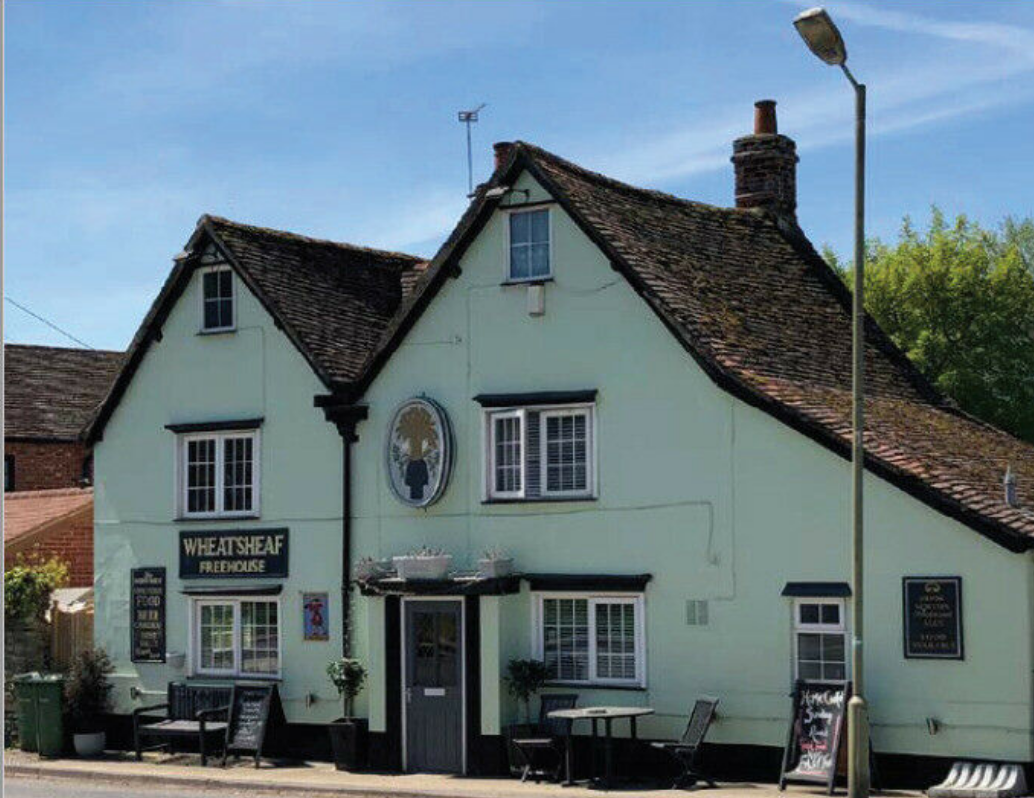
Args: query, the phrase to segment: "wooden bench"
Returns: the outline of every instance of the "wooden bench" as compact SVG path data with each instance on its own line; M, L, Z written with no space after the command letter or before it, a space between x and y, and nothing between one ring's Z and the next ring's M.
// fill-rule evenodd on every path
M233 686L207 686L173 682L168 685L166 703L136 708L133 713L134 743L136 759L141 760L143 750L165 749L171 752L176 741L184 739L197 739L202 765L206 765L210 742L217 741L225 750L229 711L232 703ZM160 710L165 710L165 715L155 715ZM161 741L156 744L144 745L155 740Z

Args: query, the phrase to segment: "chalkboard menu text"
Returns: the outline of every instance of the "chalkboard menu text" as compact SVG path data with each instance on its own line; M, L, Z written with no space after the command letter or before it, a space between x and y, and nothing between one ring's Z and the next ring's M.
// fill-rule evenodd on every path
M235 685L233 689L224 754L224 765L227 755L251 754L254 758L255 766L259 766L272 704L279 697L275 685Z
M180 578L283 578L288 576L288 528L277 529L218 531L180 531Z
M787 782L826 783L829 795L833 792L841 742L844 735L844 723L846 706L850 693L850 682L806 682L798 681L794 694L793 712L780 775L779 789L783 791Z
M903 577L904 628L904 657L909 658L946 659L962 660L964 655L963 647L961 577Z
M162 567L131 569L131 661L136 662L164 663L166 659L166 570Z

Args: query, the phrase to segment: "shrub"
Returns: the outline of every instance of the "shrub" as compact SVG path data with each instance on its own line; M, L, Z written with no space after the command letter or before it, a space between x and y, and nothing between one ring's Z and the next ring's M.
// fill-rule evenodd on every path
M528 659L513 659L507 665L507 676L503 678L507 685L508 692L524 705L526 722L530 723L530 702L533 695L537 694L548 680L550 674L544 663L538 660Z
M4 575L5 618L9 620L18 620L28 622L42 620L49 608L50 596L53 590L64 586L68 580L69 571L66 563L56 558L45 561L39 560L21 563L8 569Z
M80 733L88 733L103 730L103 717L109 709L112 686L107 677L114 671L114 667L105 651L101 649L81 651L73 662L70 674L65 684L65 701L73 731Z
M346 719L352 719L355 698L361 690L367 677L367 672L365 668L358 660L345 657L329 662L326 672L339 693L344 698Z

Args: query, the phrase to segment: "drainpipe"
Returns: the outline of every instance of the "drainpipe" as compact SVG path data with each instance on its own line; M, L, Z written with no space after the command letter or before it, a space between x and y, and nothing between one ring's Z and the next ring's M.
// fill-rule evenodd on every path
M341 562L342 566L341 609L342 656L349 657L351 653L351 629L350 606L351 580L351 452L352 444L358 441L357 424L368 417L368 406L356 405L346 402L337 394L314 396L314 406L322 408L327 421L334 424L342 439L342 517Z

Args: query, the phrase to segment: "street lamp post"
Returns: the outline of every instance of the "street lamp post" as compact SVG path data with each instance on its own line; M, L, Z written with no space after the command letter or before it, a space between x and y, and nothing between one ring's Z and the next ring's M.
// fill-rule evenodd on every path
M863 640L863 575L863 559L864 391L864 191L866 86L857 81L846 66L846 48L837 27L824 9L814 8L799 15L794 21L794 25L812 52L827 64L840 67L855 91L856 104L855 205L853 319L852 399L852 636L851 661L853 693L848 705L848 793L851 798L867 798L870 791L868 707L864 697Z

